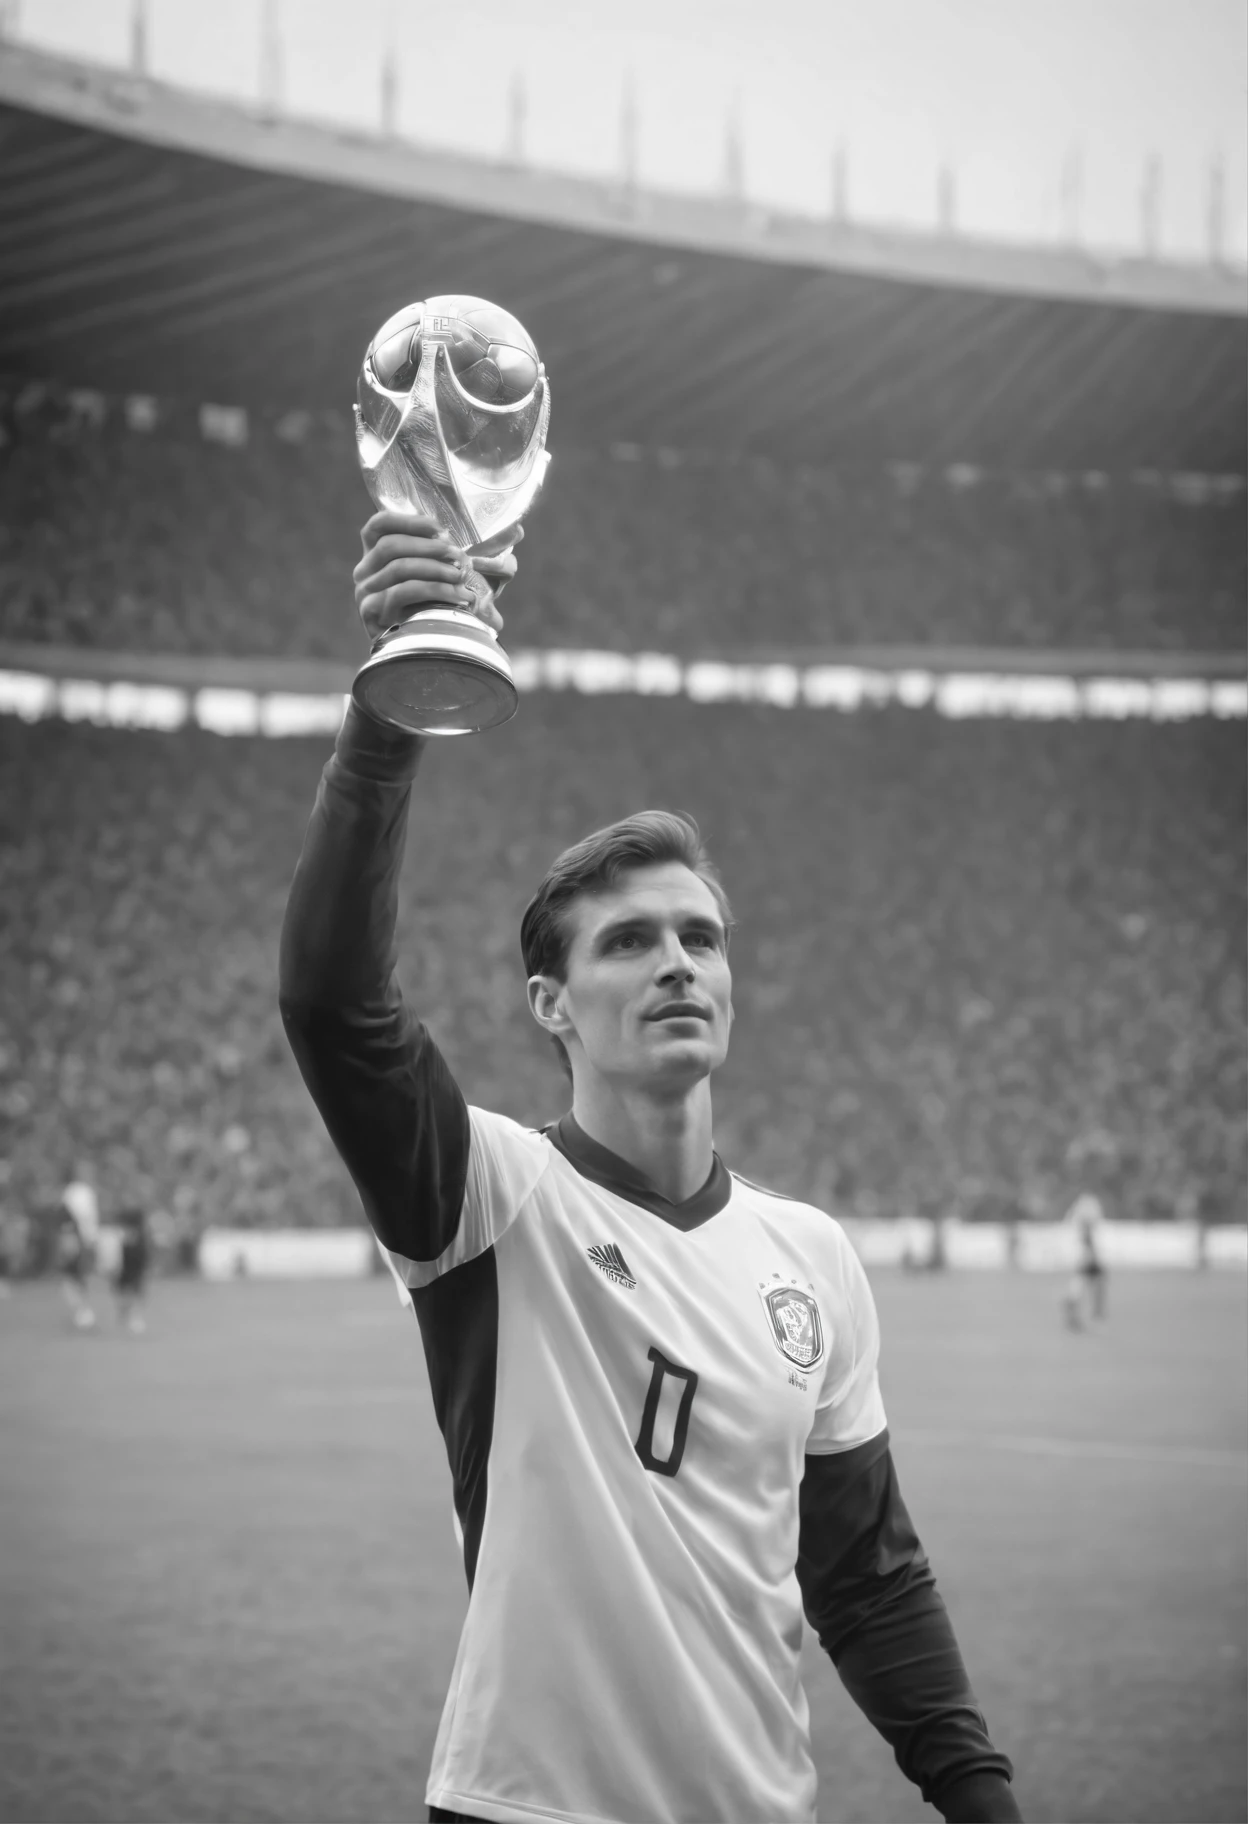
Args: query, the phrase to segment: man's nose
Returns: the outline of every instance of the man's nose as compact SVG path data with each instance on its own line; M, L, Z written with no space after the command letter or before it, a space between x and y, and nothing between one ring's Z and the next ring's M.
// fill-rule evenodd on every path
M664 981L681 980L692 981L696 975L693 961L678 938L672 937L665 945L660 960L659 979Z

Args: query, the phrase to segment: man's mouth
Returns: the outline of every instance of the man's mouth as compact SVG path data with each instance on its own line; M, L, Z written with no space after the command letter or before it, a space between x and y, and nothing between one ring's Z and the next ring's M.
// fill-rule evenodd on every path
M672 1019L697 1019L705 1021L709 1018L708 1012L698 1004L689 1002L666 1004L647 1016L647 1020L657 1022Z

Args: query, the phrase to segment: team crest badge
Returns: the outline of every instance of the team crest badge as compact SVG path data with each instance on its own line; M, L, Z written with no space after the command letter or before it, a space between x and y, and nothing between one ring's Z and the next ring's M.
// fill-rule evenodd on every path
M800 1369L809 1370L822 1359L824 1349L823 1329L819 1309L812 1292L785 1283L768 1288L764 1285L759 1289L771 1326L773 1339L783 1355Z

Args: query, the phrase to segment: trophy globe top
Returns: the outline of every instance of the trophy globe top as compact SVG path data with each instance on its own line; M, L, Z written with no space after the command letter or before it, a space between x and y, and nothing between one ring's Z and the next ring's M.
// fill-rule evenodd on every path
M532 337L512 314L486 300L450 293L405 306L384 323L371 342L362 367L357 392L357 444L363 476L378 505L432 513L477 551L505 549L539 490L549 458L544 449L550 409L549 385Z

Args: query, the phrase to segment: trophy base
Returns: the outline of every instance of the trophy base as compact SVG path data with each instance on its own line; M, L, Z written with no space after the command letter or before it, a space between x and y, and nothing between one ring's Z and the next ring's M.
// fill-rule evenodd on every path
M508 658L492 631L474 616L452 609L425 610L382 635L352 684L352 699L363 712L387 725L426 736L449 736L475 733L509 720L516 713L518 698Z

